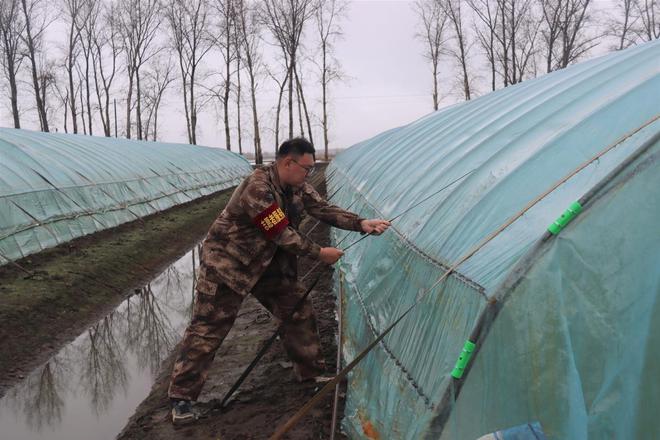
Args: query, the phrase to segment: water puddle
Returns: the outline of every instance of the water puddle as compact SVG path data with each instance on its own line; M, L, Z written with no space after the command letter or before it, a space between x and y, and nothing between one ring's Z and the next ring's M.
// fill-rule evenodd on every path
M116 309L82 334L74 341L62 349L44 365L31 373L20 383L8 391L0 401L0 438L14 440L60 440L114 439L124 426L139 404L149 393L161 363L180 339L191 315L195 266L198 259L197 250L192 250L173 264L151 282L126 300Z

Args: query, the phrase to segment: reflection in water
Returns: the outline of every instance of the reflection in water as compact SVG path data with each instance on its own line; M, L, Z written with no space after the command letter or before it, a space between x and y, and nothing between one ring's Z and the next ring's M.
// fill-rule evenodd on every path
M151 285L146 285L137 296L137 302L128 306L126 319L129 330L126 334L126 345L136 353L140 368L148 369L153 376L157 373L161 362L174 347L179 336L173 327L161 303L153 293ZM166 299L171 286L169 278L172 273L179 275L177 271L168 270L166 274L168 279L164 296ZM183 290L178 290L179 294L183 294Z
M26 415L26 422L37 431L42 431L43 427L59 424L62 418L62 413L64 402L61 395L65 392L62 378L67 374L65 363L61 359L53 358L47 364L31 374L21 383L9 391L3 400L9 400L14 402L14 407Z
M81 388L88 397L96 415L102 414L108 407L117 391L121 390L125 392L128 385L128 375L125 364L126 358L118 342L115 327L115 313L113 312L87 331L87 337L79 347L81 371L79 380Z
M0 400L0 424L3 438L36 440L40 438L73 440L88 438L90 432L95 432L94 438L114 438L124 425L139 403L147 396L162 361L174 348L191 316L194 290L194 277L198 256L196 247L124 302L114 311L90 328L41 367L31 373L25 380L14 387Z

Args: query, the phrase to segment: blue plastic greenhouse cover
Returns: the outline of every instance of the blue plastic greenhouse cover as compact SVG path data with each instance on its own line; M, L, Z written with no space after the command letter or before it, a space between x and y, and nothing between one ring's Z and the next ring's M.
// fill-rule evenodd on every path
M225 150L199 146L64 134L55 134L0 128L0 265L8 262L87 234L115 226L236 185L252 170L249 163L240 156Z
M351 438L412 439L426 438L473 439L499 430L538 421L548 438L660 438L660 424L655 413L660 405L660 253L659 143L654 140L660 129L660 40L578 64L433 113L408 125L384 133L348 149L331 162L329 192L337 191L335 202L368 217L392 218L468 171L473 173L399 218L384 236L364 240L347 252L338 265L344 276L344 362L351 360L417 300L419 304L350 374L343 427ZM452 390L450 375L465 342L488 303L508 297L475 359L458 399L449 406L448 422L439 423L445 393ZM573 202L607 179L607 184L572 223L533 255L529 255L551 224ZM434 289L423 295L456 261L527 206L531 206ZM524 256L534 263L503 295L504 283ZM615 178L607 176L642 146L648 149ZM347 232L335 231L333 241L341 241ZM532 204L544 192L566 178L564 182ZM607 148L612 148L596 161L589 161Z

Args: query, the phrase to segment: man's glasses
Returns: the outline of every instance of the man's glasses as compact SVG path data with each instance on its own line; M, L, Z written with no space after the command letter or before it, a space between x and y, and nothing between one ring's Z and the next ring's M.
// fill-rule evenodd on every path
M309 167L307 167L301 164L294 159L291 160L294 162L303 169L305 170L307 176L313 175L315 171L315 166L313 165Z

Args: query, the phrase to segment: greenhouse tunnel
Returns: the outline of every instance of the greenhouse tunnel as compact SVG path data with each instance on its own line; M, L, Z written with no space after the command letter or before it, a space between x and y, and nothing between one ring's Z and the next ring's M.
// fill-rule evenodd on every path
M66 134L55 134L16 129L0 128L0 265L16 260L79 237L135 220L237 185L251 170L250 164L242 157L226 150L201 146Z
M660 304L659 159L660 151L660 40L588 61L438 111L408 125L388 131L347 149L330 164L328 189L337 204L366 217L392 218L405 212L381 238L362 240L340 260L334 286L341 296L344 364L348 363L407 309L419 303L350 373L343 427L350 438L413 439L471 439L519 425L538 423L548 438L660 438L656 414L660 401ZM489 304L501 301L501 310L474 356L460 393L453 393L451 373L473 328ZM575 219L554 236L546 230L569 206L586 195L590 196ZM440 283L435 283L477 245L477 250ZM340 244L347 232L334 230L333 241ZM480 246L491 233L494 239Z

